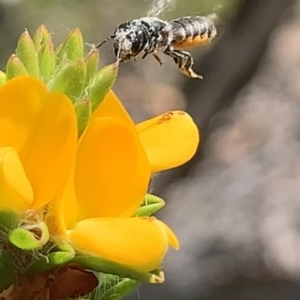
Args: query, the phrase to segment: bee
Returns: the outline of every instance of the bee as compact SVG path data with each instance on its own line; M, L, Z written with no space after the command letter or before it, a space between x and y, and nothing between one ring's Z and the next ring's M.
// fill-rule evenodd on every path
M150 54L154 57L159 64L162 65L162 61L157 53L162 53L172 58L179 69L182 73L191 78L202 79L203 77L195 73L192 68L194 62L193 58L189 52L183 50L208 43L218 34L212 17L208 16L188 16L172 20L168 22L155 17L146 17L125 22L117 27L113 34L105 40L97 45L96 48L99 48L109 40L114 39L113 48L116 59L121 62L125 62L135 58L142 52L142 59L144 59Z

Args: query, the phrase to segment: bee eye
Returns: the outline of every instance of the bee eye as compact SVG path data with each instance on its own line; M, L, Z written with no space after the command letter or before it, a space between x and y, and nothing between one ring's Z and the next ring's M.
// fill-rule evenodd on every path
M132 43L132 49L131 47L132 54L134 54L138 53L140 49L139 50L140 46L140 40L137 38L133 40Z
M117 57L119 52L119 47L118 43L114 43L113 45L114 51L115 56Z

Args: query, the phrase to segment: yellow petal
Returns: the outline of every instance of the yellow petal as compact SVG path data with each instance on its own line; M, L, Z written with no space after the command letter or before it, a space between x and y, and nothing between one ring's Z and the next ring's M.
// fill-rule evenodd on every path
M33 189L34 195L34 200L32 207L37 208L42 206L54 198L63 186L74 162L76 147L76 116L72 105L69 99L63 94L53 93L48 92L44 84L37 79L30 77L19 77L10 81L0 89L0 147L11 146L15 148L18 153L24 169Z
M114 118L103 117L93 119L82 138L78 148L75 175L75 184L77 200L82 219L93 217L114 216L130 216L134 213L141 203L146 193L150 177L150 166L146 155L141 145L134 127L132 128Z
M168 235L162 222L161 222L152 217L148 218L97 218L84 220L78 223L75 229L69 232L69 238L72 245L81 252L91 255L101 257L114 262L141 270L150 271L160 266L163 259L168 249L169 240Z
M199 143L199 133L196 125L188 114L182 111L174 111L159 116L143 122L136 125L136 128L139 133L140 140L147 154L151 167L152 174L153 173L176 167L183 164L192 158L196 151Z
M98 108L93 114L93 118L104 117L112 117L120 120L127 124L129 126L134 126L134 123L130 116L118 98L112 90L110 90L104 99L102 103Z
M33 200L33 192L24 170L21 162L15 149L9 147L0 148L0 210L4 210L8 209L17 212L21 212L27 209Z

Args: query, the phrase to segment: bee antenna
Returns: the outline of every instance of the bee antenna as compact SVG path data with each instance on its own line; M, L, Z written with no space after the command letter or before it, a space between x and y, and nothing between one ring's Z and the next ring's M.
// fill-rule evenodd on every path
M111 39L113 39L117 36L116 35L112 35L108 37L106 37L108 38L97 45L96 44L96 48L98 48L98 49L104 44Z

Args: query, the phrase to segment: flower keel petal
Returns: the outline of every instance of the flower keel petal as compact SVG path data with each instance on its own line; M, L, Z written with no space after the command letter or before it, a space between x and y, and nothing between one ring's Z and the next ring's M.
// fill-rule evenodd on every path
M75 229L69 232L69 238L74 248L83 253L104 258L110 261L131 267L135 269L146 271L150 271L159 267L168 249L169 242L167 233L162 225L162 223L154 218L97 218L84 220L78 223Z

